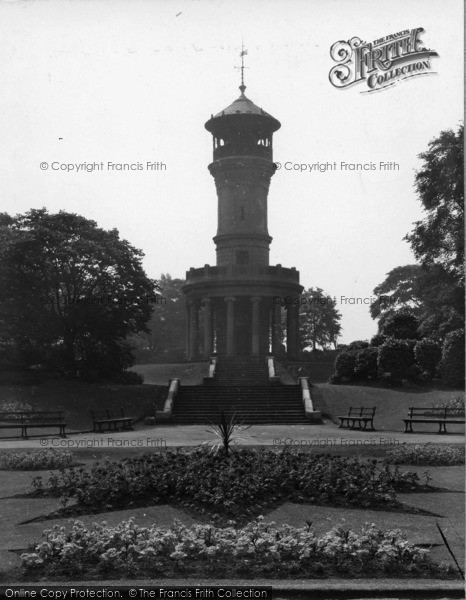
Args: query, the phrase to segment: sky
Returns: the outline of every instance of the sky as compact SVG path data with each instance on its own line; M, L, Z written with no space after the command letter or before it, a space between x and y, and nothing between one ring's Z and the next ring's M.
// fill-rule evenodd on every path
M299 269L303 287L319 287L335 298L342 317L342 342L369 338L377 331L368 309L373 290L394 267L415 262L409 245L402 239L424 215L413 186L415 171L422 165L418 156L443 129L457 128L463 117L463 6L461 0L229 0L58 0L0 1L0 77L2 81L0 135L0 211L15 214L44 206L51 212L66 210L94 220L104 229L118 229L122 237L144 252L144 269L154 279L165 273L184 278L187 269L215 263L215 245L217 200L214 182L206 167L212 161L212 140L203 123L238 97L241 40L248 51L245 70L246 96L280 121L283 127L274 135L274 159L283 166L272 178L269 196L270 263ZM431 59L431 73L396 83L384 90L368 94L366 82L339 90L330 83L329 72L335 64L329 50L335 42L358 37L368 43L393 33L423 27L422 44L439 54ZM372 163L397 162L399 170L343 171L301 171L299 165L321 162ZM103 170L55 170L51 165L105 163ZM143 164L142 170L122 171L108 168L108 163ZM163 163L167 168L146 169L147 163Z

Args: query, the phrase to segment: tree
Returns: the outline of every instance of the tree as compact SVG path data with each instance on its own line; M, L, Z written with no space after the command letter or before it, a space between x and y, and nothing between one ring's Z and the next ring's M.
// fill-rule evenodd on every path
M465 369L465 333L464 329L460 329L451 332L447 335L443 346L441 366L443 380L449 385L456 387L464 387Z
M397 267L388 273L385 281L373 290L378 299L370 308L371 316L379 321L379 333L383 330L387 320L399 311L408 311L419 319L419 335L442 341L448 333L462 327L465 312L464 295L464 258L463 149L464 127L460 126L456 134L451 130L441 132L438 138L431 141L427 151L419 155L424 164L415 176L415 189L426 213L425 219L414 223L413 231L405 236L420 264Z
M132 363L124 340L129 333L145 330L152 311L155 294L155 282L146 276L141 264L143 253L119 238L118 230L104 231L94 222L78 215L62 211L50 215L45 208L17 216L1 215L0 220L0 339L14 351L17 363L26 366L37 363L46 364L55 369L73 375L83 370L92 369L104 376L123 370Z
M370 313L373 319L379 319L379 330L382 328L385 320L399 310L408 310L414 315L418 316L422 315L423 305L422 281L424 272L420 265L415 264L396 267L389 272L383 282L374 288L373 293L378 299L370 305Z
M307 299L301 303L300 310L300 334L303 347L311 346L314 352L318 346L325 349L332 345L336 348L337 340L341 332L341 327L340 323L341 315L336 308L336 301L329 296L325 296L321 288L310 288L302 294L301 298Z
M463 124L456 133L451 130L441 132L438 138L431 141L427 151L418 156L425 162L415 177L415 187L426 214L424 219L415 223L413 231L404 238L409 241L416 257L423 266L440 265L448 272L453 274L458 281L464 281L463 267L464 263L464 157L463 153L464 133Z
M178 278L172 278L170 274L161 274L158 283L161 294L161 301L155 305L150 321L148 325L149 333L144 336L150 348L162 351L169 351L182 349L185 353L186 307L186 302L182 289L185 284L185 280Z
M370 305L371 318L378 319L379 332L382 332L388 320L399 312L408 312L419 319L419 331L420 335L443 340L446 334L461 327L464 319L464 301L463 288L453 273L447 271L442 265L436 264L430 266L408 265L397 267L388 273L386 279L374 289L373 293L378 299Z
M453 271L449 271L442 264L434 264L423 267L421 280L422 312L420 319L420 333L424 336L443 340L448 333L457 329L463 327L465 310L464 289L464 284Z

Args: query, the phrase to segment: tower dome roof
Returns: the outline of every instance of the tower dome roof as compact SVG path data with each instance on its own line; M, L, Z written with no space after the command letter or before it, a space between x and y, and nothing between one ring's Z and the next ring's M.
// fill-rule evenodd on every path
M227 115L236 114L255 114L267 116L273 118L272 116L256 105L248 98L242 93L240 97L235 100L235 101L222 111L213 116L216 118Z
M210 132L217 119L222 119L224 116L229 118L240 115L243 116L254 115L256 118L261 117L259 120L263 122L268 122L271 131L275 131L281 127L280 122L271 115L255 104L248 98L244 94L245 85L240 86L241 93L240 97L235 100L227 107L218 113L212 116L210 120L206 123L206 127Z

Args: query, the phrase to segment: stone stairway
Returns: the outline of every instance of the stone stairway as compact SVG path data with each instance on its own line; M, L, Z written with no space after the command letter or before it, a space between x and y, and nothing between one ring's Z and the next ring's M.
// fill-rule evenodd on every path
M174 424L204 424L209 420L216 422L222 409L228 417L236 413L237 420L249 424L300 424L309 423L305 416L300 386L296 385L268 384L266 385L239 385L223 386L215 385L185 386L181 385L174 404L174 410L170 422Z
M204 424L209 420L216 422L222 409L227 416L236 415L237 419L247 424L299 424L310 423L305 416L300 385L285 385L278 383L270 384L268 376L268 368L265 358L244 360L234 358L219 357L214 380L203 385L191 386L184 386L182 382L174 403L174 410L170 422L176 424Z
M252 386L261 386L269 384L268 369L265 359L261 359L244 361L233 359L221 358L217 364L216 373L214 381L214 385L223 386L241 386L245 385Z

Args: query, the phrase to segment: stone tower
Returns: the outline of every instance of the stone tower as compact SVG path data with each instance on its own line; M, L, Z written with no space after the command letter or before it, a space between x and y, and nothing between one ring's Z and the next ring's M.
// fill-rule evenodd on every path
M279 121L257 106L245 96L243 79L240 87L241 95L232 104L208 120L205 126L213 137L213 161L208 168L215 181L218 199L218 234L213 238L216 246L216 265L190 269L186 274L186 283L183 290L187 300L187 357L192 360L202 357L207 358L213 353L231 357L251 358L269 354L279 355L285 341L287 356L294 359L298 351L299 303L285 302L285 298L297 298L303 289L299 282L299 272L295 269L269 265L269 247L272 240L267 230L268 192L271 178L275 170L273 160L273 133L281 127ZM286 339L282 339L282 329L283 309L286 309Z

